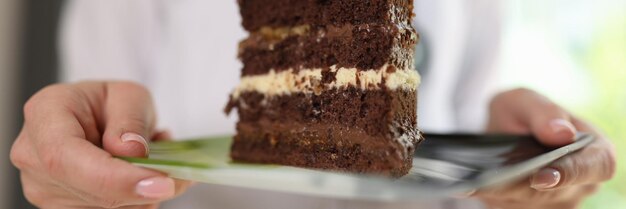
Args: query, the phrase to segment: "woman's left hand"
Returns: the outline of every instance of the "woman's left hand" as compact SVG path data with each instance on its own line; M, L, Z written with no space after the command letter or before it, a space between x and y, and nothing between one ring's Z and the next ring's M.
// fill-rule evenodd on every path
M510 185L480 190L471 195L480 199L491 208L535 208L566 209L578 207L584 198L594 193L599 187L601 183L612 178L616 168L615 151L611 142L592 126L572 115L546 98L530 90L524 89L517 89L500 94L493 99L490 106L490 116L487 131L493 133L532 134L543 144L549 146L560 146L572 143L575 139L576 132L586 132L595 135L596 140L583 149L565 157L540 170L529 178Z

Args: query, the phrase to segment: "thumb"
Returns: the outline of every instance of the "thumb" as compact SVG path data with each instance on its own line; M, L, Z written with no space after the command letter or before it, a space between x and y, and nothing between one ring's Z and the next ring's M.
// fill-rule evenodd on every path
M115 156L136 157L144 157L148 155L149 151L148 142L153 132L156 121L155 111L151 96L147 89L140 85L128 82L115 82L107 85L107 95L104 114L104 119L105 129L102 141L103 145L103 149Z
M531 90L523 89L517 89L499 95L493 99L491 106L491 118L490 129L500 130L507 128L500 127L506 124L515 124L516 130L523 130L531 133L537 137L538 141L547 146L562 146L573 142L577 131L571 121L571 117L569 113L548 99Z

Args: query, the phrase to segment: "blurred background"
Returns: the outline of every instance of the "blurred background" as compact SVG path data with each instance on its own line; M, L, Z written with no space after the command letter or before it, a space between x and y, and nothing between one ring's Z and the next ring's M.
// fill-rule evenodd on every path
M548 96L574 113L592 122L604 130L617 146L619 164L617 176L595 195L585 202L584 208L626 208L626 165L622 162L626 157L626 0L509 0L502 4L504 31L498 63L501 70L498 81L501 88L526 87L534 89ZM1 0L0 5L0 138L0 173L0 208L30 208L21 194L17 173L7 160L10 146L21 126L21 104L38 89L57 80L58 62L57 36L59 15L63 4L61 0L36 1L32 0Z
M536 90L546 95L575 114L591 122L603 130L616 145L618 157L618 172L614 179L606 184L600 192L585 202L584 208L626 208L626 143L626 0L600 0L596 1L580 0L530 0L518 1L512 0L506 6L505 36L503 42L503 55L500 61L501 74L500 85L504 87L525 86Z

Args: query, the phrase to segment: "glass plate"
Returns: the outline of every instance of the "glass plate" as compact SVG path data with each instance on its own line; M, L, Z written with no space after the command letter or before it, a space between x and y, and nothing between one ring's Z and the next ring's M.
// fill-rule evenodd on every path
M566 155L582 148L595 139L589 134L579 133L575 143L558 148L548 148L538 144L534 138L525 136L453 134L425 134L426 139L416 150L412 168L409 174L399 179L389 179L384 177L322 171L285 166L273 165L248 164L233 162L229 156L231 137L212 137L191 140L150 143L150 156L146 158L121 158L137 165L166 173L172 177L206 183L320 196L348 199L359 199L391 201L441 198L485 187L508 183L526 177L533 172Z

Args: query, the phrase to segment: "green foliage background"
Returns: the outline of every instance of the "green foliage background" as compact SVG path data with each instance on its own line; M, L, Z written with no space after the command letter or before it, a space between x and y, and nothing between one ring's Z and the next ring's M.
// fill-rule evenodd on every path
M506 1L504 18L505 32L501 62L502 73L500 77L501 87L508 88L521 86L533 89L547 96L573 113L594 125L606 134L616 146L618 167L616 176L604 185L598 193L584 202L583 209L626 209L626 0L525 0L523 1Z
M611 15L604 24L600 24L589 51L580 58L588 70L588 74L593 82L595 98L591 98L592 102L580 107L572 107L572 111L596 125L605 132L617 147L618 163L618 171L614 179L606 184L598 194L587 200L584 206L585 209L598 208L616 209L626 208L626 165L624 161L626 157L626 13Z

